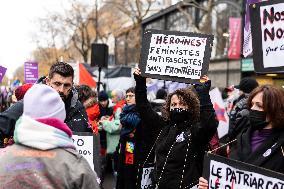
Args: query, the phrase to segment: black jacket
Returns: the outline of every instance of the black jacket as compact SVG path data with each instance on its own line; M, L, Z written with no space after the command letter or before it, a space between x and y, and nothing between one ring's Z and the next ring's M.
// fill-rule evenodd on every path
M16 122L23 112L23 103L24 102L20 101L14 104L5 111L1 113L0 114L0 148L3 147L4 147L4 138L6 138L12 136L13 136L13 134Z
M88 121L88 117L86 111L84 107L78 99L78 95L76 90L74 89L73 88L72 93L66 101L65 104L66 114L66 118L64 122L69 126L72 131L79 132L92 132L92 130L89 126Z
M150 103L154 111L155 111L160 115L161 115L162 109L165 103L165 100L163 99L155 99L150 102Z
M203 156L208 146L210 140L216 131L218 124L215 118L215 113L208 93L209 91L202 90L197 90L200 98L201 107L200 112L201 116L200 123L197 123L191 126L187 125L174 125L169 122L167 122L152 109L150 104L147 99L146 88L146 84L145 79L136 79L136 104L137 110L140 114L145 126L144 131L145 131L143 140L146 142L148 147L152 146L157 138L158 136L155 152L156 157L155 174L156 185L159 181L159 189L175 189L179 188L181 183L182 188L190 188L198 183L198 180L202 173ZM183 136L180 141L177 136ZM164 170L162 169L165 164Z
M70 97L68 103L65 103L66 113L66 118L64 122L69 126L72 131L79 132L92 132L92 129L88 127L88 119L87 114L83 105L79 102L77 93L74 89L70 95ZM16 122L23 112L23 101L19 101L13 105L5 111L1 113L0 114L0 147L3 147L3 142L4 138L11 136L13 136L15 125Z
M238 136L237 141L233 146L230 158L237 160L257 166L272 170L277 172L284 173L284 129L280 130L273 130L272 135L252 153L251 148L251 143L250 145L252 129L248 128L242 131Z
M249 96L249 94L242 94L236 101L233 109L230 113L229 118L229 127L228 136L230 141L236 138L239 133L245 128L246 128L245 122L249 121L248 120L249 112L249 108L247 105L247 100Z
M144 162L152 146L152 142L156 137L146 131L148 129L143 120L140 119L140 114L137 113L137 109L135 108L127 114L125 112L125 107L120 118L122 127L121 135L119 145L118 169L117 186L116 184L117 189L131 189L140 188L141 182L140 184L141 178L141 166ZM133 143L134 145L133 160L133 164L129 163L126 163L126 158L130 156L126 150L126 145L127 141L129 143ZM128 133L128 129L133 130L126 124L131 124L131 126L136 125L135 132L132 132L133 136L130 138L128 134L123 133ZM148 163L153 162L154 160L154 152L148 159ZM126 126L128 128L122 128Z

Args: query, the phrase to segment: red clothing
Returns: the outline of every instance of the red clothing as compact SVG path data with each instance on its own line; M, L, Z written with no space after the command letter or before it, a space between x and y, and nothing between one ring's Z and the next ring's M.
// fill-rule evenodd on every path
M88 115L89 123L91 123L92 129L95 134L98 134L98 125L97 121L99 120L100 111L99 109L99 105L97 104L94 105L86 109L87 115Z
M112 120L118 108L124 109L123 108L126 102L124 101L126 100L122 100L118 102L117 102L114 107L113 110L113 114L110 118L110 120Z

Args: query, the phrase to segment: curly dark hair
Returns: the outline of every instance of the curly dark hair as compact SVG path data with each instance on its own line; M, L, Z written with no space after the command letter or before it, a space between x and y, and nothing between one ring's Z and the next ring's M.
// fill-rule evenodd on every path
M284 126L284 92L282 89L278 89L278 88L271 85L263 85L254 89L251 93L248 99L248 107L251 108L252 106L252 99L258 94L262 92L263 92L263 100L262 98L263 104L263 108L268 118L271 122L273 128L283 128Z
M186 105L189 107L189 111L192 116L192 120L190 120L194 123L198 122L200 118L200 103L198 97L196 93L193 89L189 88L184 88L182 89L178 89L172 93L169 94L166 99L166 102L163 108L162 109L162 115L166 121L169 121L170 119L170 109L171 99L173 95L177 95L182 104Z

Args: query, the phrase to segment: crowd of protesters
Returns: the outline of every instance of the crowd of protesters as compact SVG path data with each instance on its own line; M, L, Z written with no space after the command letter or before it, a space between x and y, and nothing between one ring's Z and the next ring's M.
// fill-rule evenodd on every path
M109 92L103 91L97 92L87 85L73 85L74 70L68 63L58 62L51 66L48 76L40 78L36 84L25 84L15 87L13 91L8 91L6 87L1 86L0 101L0 146L0 162L6 162L4 166L0 166L0 183L2 188L20 188L22 182L30 188L39 188L47 182L51 188L101 188L106 173L110 172L115 180L115 189L130 189L141 188L143 178L143 167L153 167L151 177L153 183L148 188L170 189L183 188L208 188L208 181L202 177L203 165L203 157L206 152L213 151L220 146L217 131L218 124L210 97L211 82L208 76L201 76L203 82L180 89L168 94L166 89L159 89L154 100L148 101L147 96L146 78L142 77L139 68L135 68L134 75L136 85L126 90L118 89ZM226 103L226 111L229 116L229 131L224 140L223 150L214 152L223 156L269 169L277 172L284 173L283 135L284 107L284 94L282 90L270 85L259 85L254 78L243 78L238 85L224 89L223 98ZM99 137L100 145L99 149L101 174L97 175L90 167L87 162L77 151L72 142L72 132L87 132ZM267 157L259 157L273 145L273 149Z

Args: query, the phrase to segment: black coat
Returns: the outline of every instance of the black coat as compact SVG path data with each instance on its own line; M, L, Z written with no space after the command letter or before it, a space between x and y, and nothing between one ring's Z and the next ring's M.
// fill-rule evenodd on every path
M146 88L145 80L136 80L136 107L144 123L144 136L143 140L148 148L147 153L158 137L155 152L156 157L155 174L156 185L159 181L159 189L178 189L181 183L182 188L189 188L198 183L198 179L202 174L203 157L206 150L212 137L216 131L218 124L215 118L215 113L208 92L200 91L199 97L200 97L201 108L200 113L201 119L200 123L193 124L191 127L189 122L185 125L174 125L169 122L164 121L162 117L157 114L152 108L147 99ZM178 140L177 137L181 132L184 140ZM165 166L163 171L164 164Z
M88 117L86 111L84 107L78 99L78 95L75 89L74 89L65 103L66 114L66 118L64 122L69 126L72 131L77 132L92 132L92 130L89 126L88 121Z
M277 172L284 173L284 129L280 130L273 130L273 131L270 137L266 139L264 143L259 146L253 153L251 150L251 143L250 145L252 129L251 128L247 128L238 135L236 144L233 146L230 158L237 160L257 166L272 170Z
M8 137L13 136L15 126L16 122L23 112L23 103L21 100L10 107L5 111L1 113L0 114L0 148L3 147L4 147L4 139Z
M156 138L148 134L145 129L147 129L143 120L142 119L135 129L135 132L133 133L133 137L130 138L129 135L121 135L119 143L118 166L118 171L117 169L118 174L116 188L119 189L132 189L139 188L141 178L141 174L138 170L141 165L145 160L148 154L152 144L151 142ZM133 164L125 163L126 156L127 156L125 151L127 142L134 143L134 147L133 158L134 156ZM137 122L136 116L140 116L140 114L134 114L134 112L130 112L129 114L124 114L124 111L121 116L122 120L121 121L122 127L125 127L124 123ZM149 158L149 162L153 162L154 158L154 154L151 154ZM136 107L134 111L136 112ZM122 129L122 133L124 129ZM127 119L128 121L124 120Z
M247 100L249 96L248 94L242 94L236 101L233 109L230 113L229 118L229 129L228 133L229 141L234 140L241 131L245 128L246 128L246 124L245 124L248 120L249 112L249 108L247 104Z

